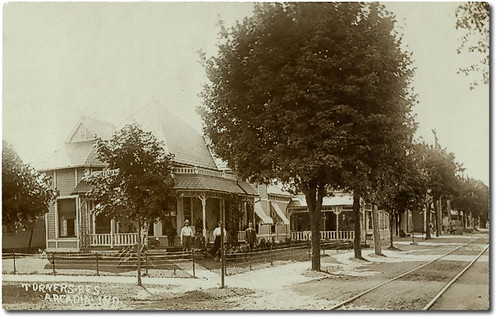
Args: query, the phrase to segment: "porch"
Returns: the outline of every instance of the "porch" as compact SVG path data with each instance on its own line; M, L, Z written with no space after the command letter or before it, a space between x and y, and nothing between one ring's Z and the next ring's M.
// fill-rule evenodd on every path
M341 240L354 241L354 231L320 231L320 240ZM297 232L291 232L290 235L292 241L309 241L311 238L311 231L299 231L301 232L295 231Z
M132 246L137 243L138 233L110 233L108 234L89 234L89 243L91 247L112 247L110 248L125 246Z

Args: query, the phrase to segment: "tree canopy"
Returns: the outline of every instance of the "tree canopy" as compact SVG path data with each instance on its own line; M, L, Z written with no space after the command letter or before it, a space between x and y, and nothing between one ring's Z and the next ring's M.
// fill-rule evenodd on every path
M452 208L462 212L470 213L475 218L480 217L485 222L489 220L489 188L481 181L471 178L459 178L457 190L451 201Z
M138 285L142 284L140 278L140 252L142 248L141 236L144 232L143 228L172 209L175 195L173 188L173 174L171 161L174 155L166 153L162 143L156 139L153 133L144 131L137 124L129 124L114 134L110 140L99 139L97 143L97 155L99 160L108 166L102 171L96 171L86 177L86 181L90 183L92 189L87 193L88 197L94 199L96 203L95 213L104 215L119 220L129 220L137 222L138 236Z
M10 230L32 226L34 221L41 216L48 212L48 208L55 198L57 191L51 187L51 181L49 177L40 173L29 165L24 164L11 145L3 140L2 157L2 225L7 227Z
M266 182L276 178L285 183L290 184L305 194L311 218L313 249L312 268L319 271L319 229L322 198L332 189L363 190L368 186L369 177L404 140L408 140L413 121L409 113L414 100L409 86L413 72L409 54L400 49L400 36L394 29L394 17L379 4L353 3L264 3L255 5L254 14L228 29L222 25L218 56L203 59L209 81L202 94L205 107L201 109L205 133L211 138L213 150L244 178Z
M455 12L456 19L456 29L466 31L465 35L461 39L461 43L457 51L459 54L466 53L476 53L479 57L477 62L460 69L459 72L468 75L472 73L479 73L481 77L481 82L487 85L489 83L490 33L490 8L488 2L467 2L459 5ZM478 85L478 80L473 80L470 86L471 89Z

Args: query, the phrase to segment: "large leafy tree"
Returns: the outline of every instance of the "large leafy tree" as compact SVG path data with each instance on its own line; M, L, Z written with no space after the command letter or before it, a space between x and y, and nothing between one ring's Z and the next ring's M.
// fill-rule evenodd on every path
M452 198L451 203L453 209L460 211L466 214L470 213L475 218L481 218L485 223L489 218L489 188L481 181L470 178L460 178L457 183L458 189Z
M144 243L142 235L148 232L143 229L170 210L175 196L173 188L172 165L171 161L174 155L166 153L162 143L158 141L152 133L144 131L137 124L130 124L121 129L109 140L99 139L97 143L97 155L99 160L107 165L105 170L91 173L86 179L92 187L87 196L94 199L96 203L95 213L100 213L111 218L136 222L138 231L138 242L137 246L138 260L138 286L142 285L141 278L141 253Z
M3 140L2 157L2 226L11 231L27 228L31 229L31 232L29 245L31 245L31 239L33 234L34 222L48 211L48 207L52 203L56 196L56 190L51 187L51 179L45 175L40 173L28 164L24 164L11 145Z
M411 73L409 56L400 50L400 42L393 28L394 18L380 6L361 3L256 3L253 16L245 19L229 29L222 27L218 56L203 59L209 81L202 94L205 106L201 110L205 133L210 137L214 151L243 177L266 182L276 178L305 194L310 217L312 236L312 270L320 270L319 232L323 197L335 189L358 190L365 179L355 186L348 186L347 180L369 174L371 143L377 138L377 150L388 152L383 143L394 141L396 127L404 126L411 100L406 89ZM359 231L359 220L356 227L358 235L357 244L360 256Z
M426 232L426 239L430 239L431 206L438 207L438 202L442 201L442 199L451 198L456 192L458 179L457 174L460 166L455 160L455 156L439 146L435 147L424 144L419 144L419 150L423 161L423 165L427 178L427 190L426 217L427 221ZM437 230L441 227L440 220L440 211L436 208L436 221L439 223L435 225Z
M478 55L478 61L461 69L458 71L467 75L474 73L479 73L481 77L481 82L487 85L489 83L490 33L490 8L488 2L467 2L459 5L455 11L456 19L456 30L465 30L465 34L461 39L461 43L457 51L460 55L464 53L468 54L472 53ZM473 80L470 86L471 89L478 85L478 80Z
M390 214L390 248L394 248L393 241L394 236L393 227L396 217L404 212L409 210L414 211L423 210L425 207L425 202L427 191L427 175L423 167L423 163L418 156L415 147L412 143L407 150L406 155L394 166L395 170L387 180L389 184L382 198L382 206Z

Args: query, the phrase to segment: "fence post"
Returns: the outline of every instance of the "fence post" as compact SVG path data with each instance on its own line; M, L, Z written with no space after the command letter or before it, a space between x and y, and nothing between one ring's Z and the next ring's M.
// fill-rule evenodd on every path
M148 251L145 251L145 275L148 276L149 276L148 271Z
M99 256L97 252L96 251L95 257L96 255L96 275L99 276L100 276L99 269L99 265L98 260Z
M250 250L250 262L249 260L250 271L252 268L252 250Z
M52 263L53 275L56 276L55 261L55 252L53 252L52 255Z
M16 265L15 252L13 252L13 273L15 276L16 272Z
M270 256L271 258L271 265L273 265L273 242L271 242Z
M192 263L192 265L193 277L196 278L195 267L194 249L191 249Z

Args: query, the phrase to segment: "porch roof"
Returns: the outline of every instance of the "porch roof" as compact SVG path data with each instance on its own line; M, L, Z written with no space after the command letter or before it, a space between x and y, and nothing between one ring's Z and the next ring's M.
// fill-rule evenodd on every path
M256 196L256 194L252 187L242 180L237 181L198 174L179 174L174 177L175 183L174 188L177 190L208 191L213 191L227 193L233 193L243 195L249 195Z
M339 195L335 196L329 197L324 197L322 206L324 207L329 206L352 206L353 204L353 197L349 195ZM293 198L289 206L289 208L300 207L307 207L306 199L304 195L300 195L295 198Z
M89 141L75 142L62 144L62 147L55 151L52 155L42 166L41 171L45 171L59 169L79 167L103 167L105 165L97 159L97 155L94 146L95 140L91 140Z

